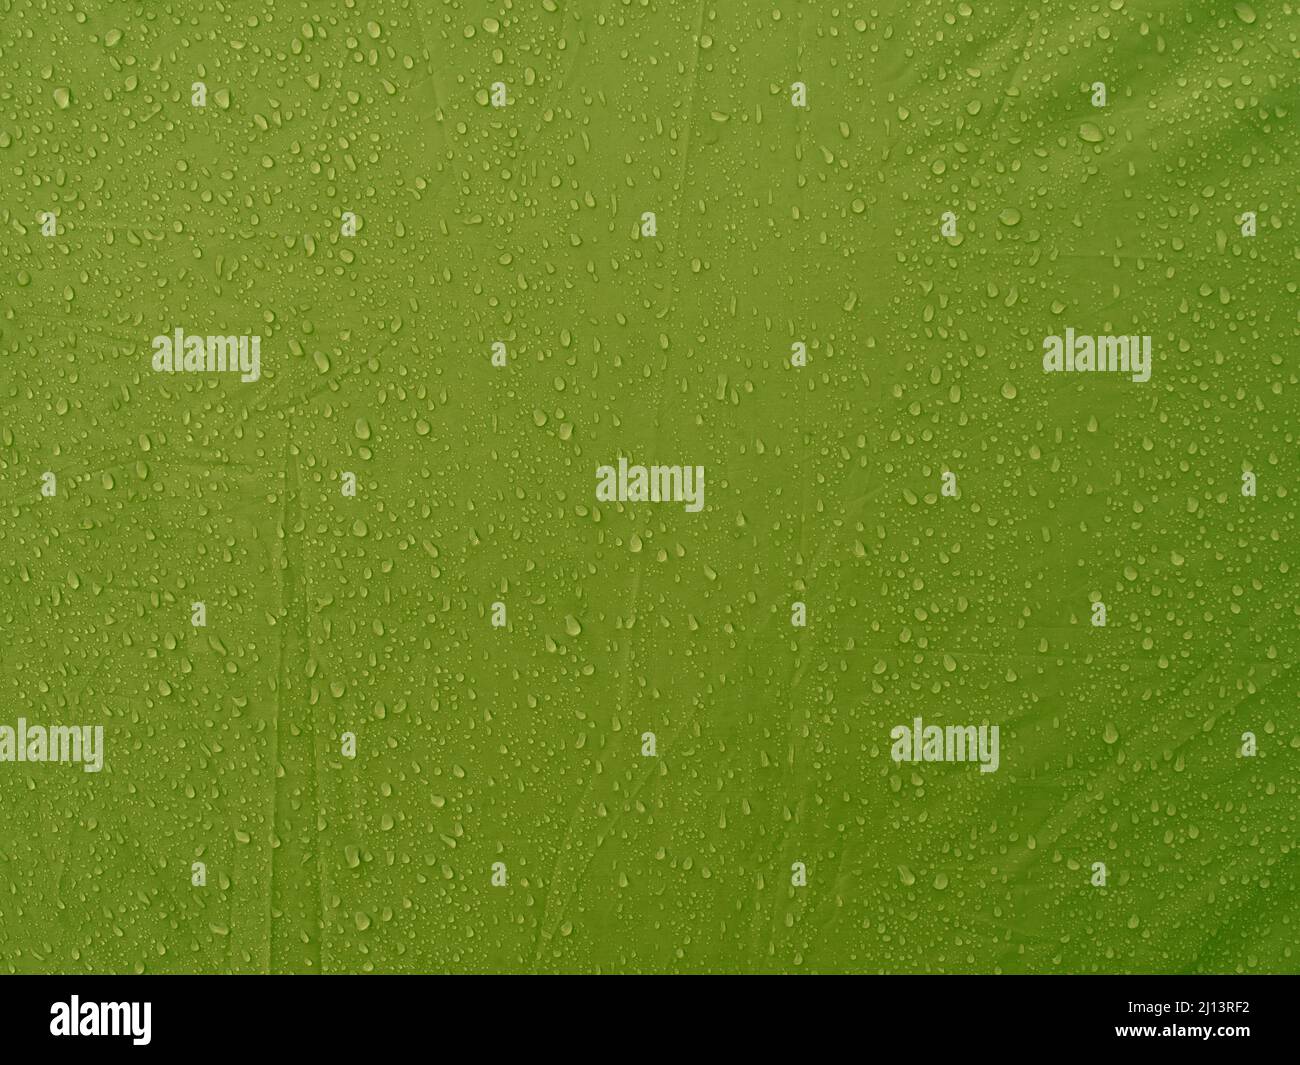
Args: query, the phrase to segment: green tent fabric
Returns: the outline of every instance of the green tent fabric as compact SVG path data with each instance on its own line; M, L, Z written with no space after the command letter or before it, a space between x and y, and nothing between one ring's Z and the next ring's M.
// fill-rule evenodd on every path
M1291 4L619 3L543 0L134 5L14 0L0 55L0 972L1297 972L1297 655L1297 36Z

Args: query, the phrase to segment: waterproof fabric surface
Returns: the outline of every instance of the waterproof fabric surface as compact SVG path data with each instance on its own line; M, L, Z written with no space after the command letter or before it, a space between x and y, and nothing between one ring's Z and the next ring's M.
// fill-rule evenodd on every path
M1298 17L1294 3L575 2L571 0L81 3L5 0L0 11L0 622L0 970L30 972L1293 972L1300 969L1297 386Z

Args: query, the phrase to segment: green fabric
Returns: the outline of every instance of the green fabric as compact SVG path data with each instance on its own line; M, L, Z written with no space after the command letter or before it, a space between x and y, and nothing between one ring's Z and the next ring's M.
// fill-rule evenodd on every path
M1105 3L375 2L120 4L13 0L0 41L1 725L103 726L102 770L55 761L0 760L0 970L27 972L1300 972L1297 499L1297 19L1293 4ZM1044 371L1044 339L1149 335L1151 376ZM620 462L704 468L702 505L597 498L598 468ZM154 371L154 338L260 336L260 373ZM892 729L998 726L999 763L894 760Z

